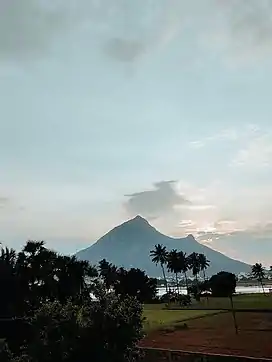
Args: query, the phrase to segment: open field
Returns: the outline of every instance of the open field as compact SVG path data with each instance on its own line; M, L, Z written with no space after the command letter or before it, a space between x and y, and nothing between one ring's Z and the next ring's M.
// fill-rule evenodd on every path
M200 352L223 354L228 354L272 358L272 313L268 313L236 312L239 330L239 335L235 334L232 315L229 311L215 315L208 315L203 318L195 319L186 321L187 328L175 328L175 323L172 324L173 329L156 330L154 329L149 332L145 339L141 342L141 346L146 347L150 347Z
M233 297L234 309L272 309L272 294L242 294L240 295L236 295ZM185 309L204 309L202 308L209 309L230 309L230 302L229 298L213 298L201 298L201 302L195 302L190 306ZM182 308L178 305L171 305L171 309Z
M144 310L144 316L146 319L144 325L146 333L157 329L166 329L170 330L172 326L174 328L181 322L187 321L189 319L201 317L209 314L218 313L218 311L206 310L172 310L162 309L162 305L147 305Z

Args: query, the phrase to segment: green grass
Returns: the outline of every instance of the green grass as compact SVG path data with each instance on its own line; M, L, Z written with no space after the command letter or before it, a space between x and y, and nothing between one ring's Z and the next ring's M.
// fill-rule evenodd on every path
M235 295L233 298L234 308L237 309L272 309L272 295L266 294L267 295L261 294L243 294L239 295ZM213 309L227 309L231 308L229 298L214 298L210 297L208 298L202 298L200 302L194 301L191 306L185 309L202 309L205 308ZM184 309L178 305L171 305L171 309Z
M173 329L177 328L180 323L184 321L204 316L210 314L214 314L216 311L208 310L172 310L162 309L163 305L146 305L144 309L144 313L143 314L145 318L144 327L146 331L149 331L158 329L173 328Z
M193 319L219 313L224 309L230 309L230 302L228 298L211 298L211 296L207 302L207 298L202 298L201 302L195 302L189 307L183 308L178 305L171 305L170 309L166 309L165 304L153 304L145 305L143 315L145 318L144 327L147 332L158 329L172 330L184 327L184 322ZM272 309L272 295L254 294L249 294L247 295L238 295L233 298L235 309Z

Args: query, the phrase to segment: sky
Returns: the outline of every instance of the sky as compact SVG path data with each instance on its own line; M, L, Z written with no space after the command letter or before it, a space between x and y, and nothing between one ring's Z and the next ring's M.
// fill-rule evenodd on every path
M272 2L268 0L115 0L24 0L0 0L0 239L4 244L17 249L28 239L46 240L48 246L64 253L72 253L91 244L114 226L138 214L146 218L163 233L177 237L193 234L199 241L230 256L252 263L259 261L271 266L272 241L272 105L270 98L272 87Z

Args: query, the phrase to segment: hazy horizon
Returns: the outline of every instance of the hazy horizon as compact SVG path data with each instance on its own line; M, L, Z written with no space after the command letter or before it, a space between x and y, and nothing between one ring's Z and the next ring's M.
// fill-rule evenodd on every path
M193 234L198 241L230 256L251 263L260 261L271 266L272 242L272 191L270 186L272 179L272 105L269 98L272 86L272 2L268 0L167 0L112 1L108 0L37 0L0 0L0 161L2 168L0 179L0 241L11 247L18 248L28 239L46 240L48 246L62 252L71 253L88 246L116 225L139 214L166 235L180 237Z

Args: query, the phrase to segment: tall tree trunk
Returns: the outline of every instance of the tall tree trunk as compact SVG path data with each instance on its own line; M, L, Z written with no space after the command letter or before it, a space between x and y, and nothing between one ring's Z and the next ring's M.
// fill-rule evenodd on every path
M175 273L176 279L176 283L178 295L179 295L179 286L178 277L178 273Z
M161 265L163 276L165 283L166 289L166 293L168 293L168 285L166 277L164 268L162 262Z
M231 294L230 298L232 313L234 324L235 329L235 333L238 334L238 327L236 317L236 313L234 308L232 295Z
M195 280L198 285L198 274L196 272L195 276Z
M184 271L185 280L187 292L188 295L188 280L186 271Z
M263 292L264 295L265 293L263 282L261 278L260 280L261 285Z
M204 281L206 281L206 278L205 269L203 269L203 273Z

